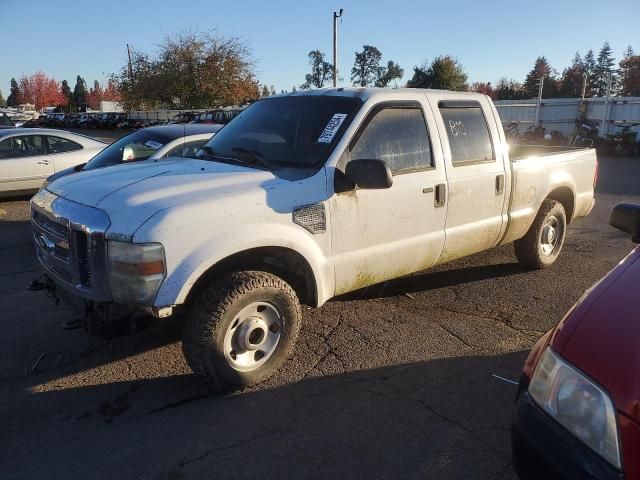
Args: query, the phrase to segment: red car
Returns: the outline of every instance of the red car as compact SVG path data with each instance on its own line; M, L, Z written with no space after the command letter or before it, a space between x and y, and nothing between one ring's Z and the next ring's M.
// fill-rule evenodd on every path
M512 426L512 448L515 469L521 479L640 479L640 245L602 279L585 293L556 327L543 336L532 349L525 364L519 387ZM631 234L634 243L640 243L640 204L620 204L612 210L610 225Z

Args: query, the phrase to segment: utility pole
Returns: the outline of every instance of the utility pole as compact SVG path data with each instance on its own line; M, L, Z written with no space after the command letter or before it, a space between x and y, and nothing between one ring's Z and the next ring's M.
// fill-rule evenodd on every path
M584 73L583 77L582 90L581 96L583 101L585 99L586 93L587 81L588 77L587 73Z
M338 42L337 34L338 36L337 26L338 18L342 17L343 13L343 9L339 9L339 13L333 12L333 87L337 86L338 71L337 66L337 40Z
M538 100L536 108L535 126L538 127L540 123L542 96L543 90L544 76L540 77L539 85Z
M603 110L602 133L604 137L608 133L609 121L609 115L610 99L612 83L612 74L610 70L607 74L606 93Z
M130 82L132 79L132 67L131 54L129 44L126 44L127 48L128 56L128 62L129 78Z

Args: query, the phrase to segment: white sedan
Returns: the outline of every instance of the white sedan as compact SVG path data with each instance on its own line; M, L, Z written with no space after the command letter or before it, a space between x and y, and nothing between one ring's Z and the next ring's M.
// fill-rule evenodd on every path
M119 139L100 152L87 163L78 165L58 172L47 179L46 185L62 177L83 171L132 163L147 160L159 160L171 157L194 157L201 148L223 126L216 124L193 124L185 125L171 124L144 128L133 132Z
M107 146L107 144L79 134L59 130L35 128L0 129L0 196L15 195L37 191L43 184L46 178L60 171L86 162Z

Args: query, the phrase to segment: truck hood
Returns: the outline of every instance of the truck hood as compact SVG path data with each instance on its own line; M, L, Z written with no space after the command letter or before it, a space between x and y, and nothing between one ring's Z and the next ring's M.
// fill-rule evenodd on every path
M640 423L640 313L640 301L638 293L640 282L640 246L600 282L593 289L582 304L564 319L559 326L561 333L553 340L553 347L560 355L602 385L610 394L617 409Z
M183 159L182 160L145 161L136 164L122 165L80 172L59 178L46 187L55 194L71 201L103 210L108 214L111 220L110 231L125 235L133 234L135 229L158 211L216 196L231 195L254 188L270 188L280 181L272 172L202 160Z

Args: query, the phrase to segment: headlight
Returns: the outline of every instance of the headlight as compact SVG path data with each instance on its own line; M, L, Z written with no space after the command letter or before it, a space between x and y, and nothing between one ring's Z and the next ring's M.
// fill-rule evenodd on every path
M110 240L108 244L111 288L114 301L121 303L149 306L153 304L156 293L166 274L164 251L163 246L158 243L137 244Z
M615 410L608 394L588 378L564 361L548 347L536 366L529 388L529 395L542 409L615 467L621 469L621 464L619 451L618 432Z

